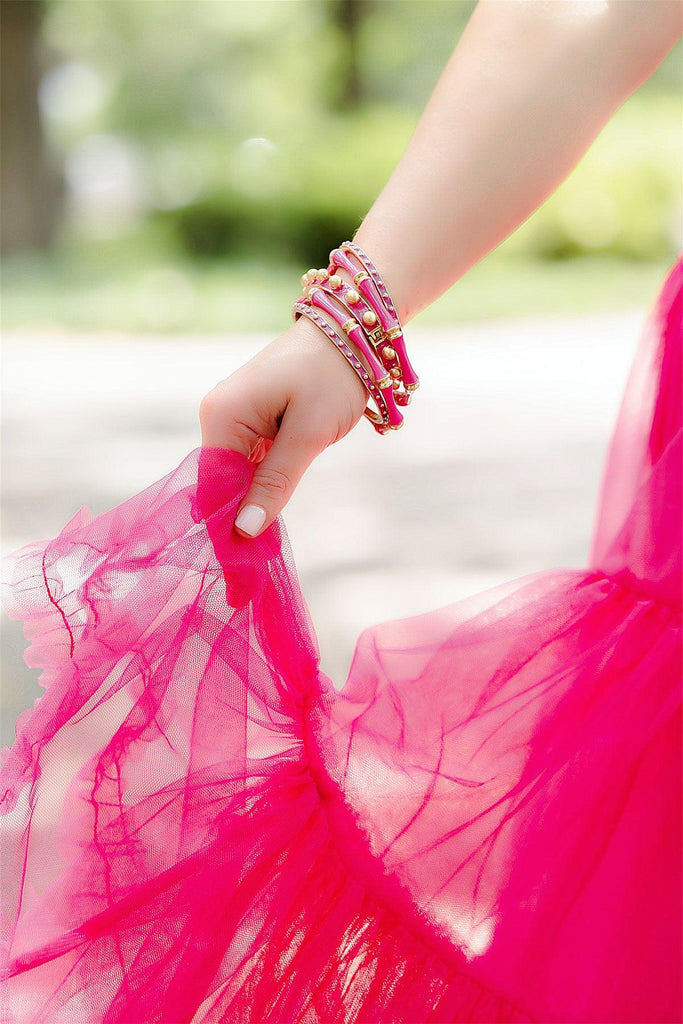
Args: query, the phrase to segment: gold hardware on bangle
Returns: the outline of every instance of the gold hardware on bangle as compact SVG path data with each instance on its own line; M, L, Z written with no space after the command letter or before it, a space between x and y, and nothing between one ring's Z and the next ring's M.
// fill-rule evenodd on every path
M380 324L374 328L366 328L366 335L376 350L384 338L384 332Z
M383 417L369 407L366 407L364 414L373 424L381 424L385 422Z
M354 242L342 242L331 251L328 266L318 269L309 269L301 278L303 294L297 304L294 318L304 313L325 333L360 378L379 412L365 408L364 414L380 434L403 427L403 418L397 410L399 406L407 406L420 384L403 349L404 341L403 328L386 285L367 254ZM315 298L315 291L324 291L331 299L336 298L336 309ZM322 310L337 321L334 329L314 308L319 302ZM406 372L413 382L407 383L404 378ZM390 422L396 416L400 423ZM332 256L336 251L340 262ZM370 282L364 290L363 282ZM350 260L341 254L348 253Z
M337 302L348 312L354 316L353 325L361 327L374 350L376 351L383 341L385 336L384 329L379 322L372 328L364 324L365 314L372 311L368 310L359 318L355 310L351 309L347 303L349 299L349 292L356 296L358 301L360 301L360 295L349 288L343 295L340 293L333 295ZM332 283L332 278L327 282L328 286ZM346 330L346 326L342 329Z

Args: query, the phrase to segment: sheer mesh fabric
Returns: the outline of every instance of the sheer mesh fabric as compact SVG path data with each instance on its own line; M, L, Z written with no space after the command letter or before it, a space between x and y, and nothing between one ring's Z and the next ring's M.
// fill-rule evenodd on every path
M681 374L683 262L672 267L646 323L606 460L588 565L548 569L416 617L374 625L359 636L348 678L339 690L320 670L317 643L281 518L255 541L232 531L234 515L254 468L242 455L214 448L196 448L163 478L102 515L82 507L54 539L37 541L12 554L5 564L5 610L24 621L27 663L40 668L44 693L17 721L15 743L3 749L1 778L3 999L7 1024L120 1024L244 1022L675 1022L681 1017Z

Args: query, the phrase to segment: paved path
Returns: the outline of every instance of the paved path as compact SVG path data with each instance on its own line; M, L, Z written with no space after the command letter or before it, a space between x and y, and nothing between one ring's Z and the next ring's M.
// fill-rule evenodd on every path
M323 667L341 686L358 632L370 623L424 611L524 574L557 566L581 567L586 561L603 458L645 315L645 311L577 318L548 318L409 331L409 342L423 382L402 431L380 439L364 421L341 443L327 450L307 473L287 509L285 519L303 587L319 635ZM167 473L200 441L197 410L202 395L257 350L272 336L178 337L75 336L23 332L4 336L3 548L6 553L26 541L55 535L80 505L104 511ZM2 743L11 742L16 714L41 692L21 656L24 645L19 624L4 620Z

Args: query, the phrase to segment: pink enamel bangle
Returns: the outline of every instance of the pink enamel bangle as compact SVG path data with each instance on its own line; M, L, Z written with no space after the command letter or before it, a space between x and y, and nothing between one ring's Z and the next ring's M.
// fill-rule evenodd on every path
M330 264L333 270L337 267L341 267L349 273L357 287L368 300L377 314L387 335L386 340L397 352L401 368L404 385L407 391L416 390L419 386L419 378L408 357L402 330L394 304L380 274L368 255L362 248L352 241L346 241L330 252ZM350 253L360 265L360 270L349 258Z
M398 346L394 347L393 337L401 330L395 326L396 321L393 314L388 314L376 292L372 294L374 284L366 272L357 273L354 265L341 250L333 250L329 257L337 262L332 262L325 273L333 272L329 279L331 287L340 294L353 294L354 301L371 313L375 321L379 321L372 339L387 370L391 374L395 403L400 406L407 406L411 399L411 393L417 386L406 387L400 353L406 351L399 338ZM346 285L336 271L338 266L348 271L359 290ZM320 287L318 277L315 283L309 283L308 288ZM402 382L405 390L397 390ZM388 326L389 334L384 326Z
M313 284L308 289L307 296L313 304L318 306L330 314L342 328L353 319L355 326L349 326L348 333L366 358L377 383L381 387L386 387L390 382L387 378L387 371L377 355L374 348L367 338L361 324L361 311L351 308L342 298L340 293L336 293L322 284Z
M354 352L321 315L303 298L298 298L292 309L294 322L303 314L320 328L338 349L354 370L377 406L378 412L366 407L363 414L371 423L376 431L381 434L387 433L391 428L389 412L384 395Z
M327 269L311 269L301 277L304 298L312 295L314 290L321 290L346 311L347 315L342 321L318 299L314 303L326 309L342 327L352 318L353 332L351 336L367 359L371 369L381 388L391 386L396 406L407 406L411 399L411 393L400 389L402 381L402 372L397 353L391 345L386 343L386 336L376 313L358 290L345 284L340 275L330 275ZM363 336L354 328L356 319L362 328ZM394 416L396 423L401 418Z
M365 297L377 314L385 333L396 325L397 320L394 312L387 309L372 278L362 265L359 269L340 245L329 253L329 258L333 273L339 268L344 269L353 280L355 286Z
M386 341L386 336L373 309L355 289L345 288L343 284L330 284L328 279L326 283L308 285L308 295L319 288L337 302L353 317L359 322L367 342L361 341L356 333L351 335L367 357L380 386L385 387L391 385L394 402L401 407L410 404L411 396L409 392L399 390L402 382L402 371L397 353ZM383 383L378 376L380 370L383 376ZM378 358L381 364L374 368Z
M333 275L324 281L308 284L309 293L313 288L320 288L335 299L347 309L349 314L357 318L369 343L381 361L384 374L388 373L392 379L394 388L399 388L402 377L402 372L396 351L386 342L386 336L380 320L375 311L359 291L351 287L347 287L338 275Z
M377 386L382 393L388 409L390 427L398 430L404 419L394 399L394 392L391 375L388 373L364 335L363 329L353 311L333 292L318 285L311 285L306 299L313 305L317 306L329 314L356 345L367 360Z

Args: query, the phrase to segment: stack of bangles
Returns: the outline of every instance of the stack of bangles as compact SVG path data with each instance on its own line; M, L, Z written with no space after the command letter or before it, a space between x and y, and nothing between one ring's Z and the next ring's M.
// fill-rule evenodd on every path
M408 358L402 329L395 307L384 282L368 255L354 242L346 241L330 251L328 268L308 270L301 278L303 292L294 303L292 311L294 321L303 315L316 324L335 345L362 381L377 409L366 407L364 415L380 434L399 429L404 422L400 408L409 405L412 392L418 388L419 380ZM347 283L339 274L340 269L350 276L352 283ZM328 315L341 333L323 315ZM347 339L354 343L356 350L351 347Z

